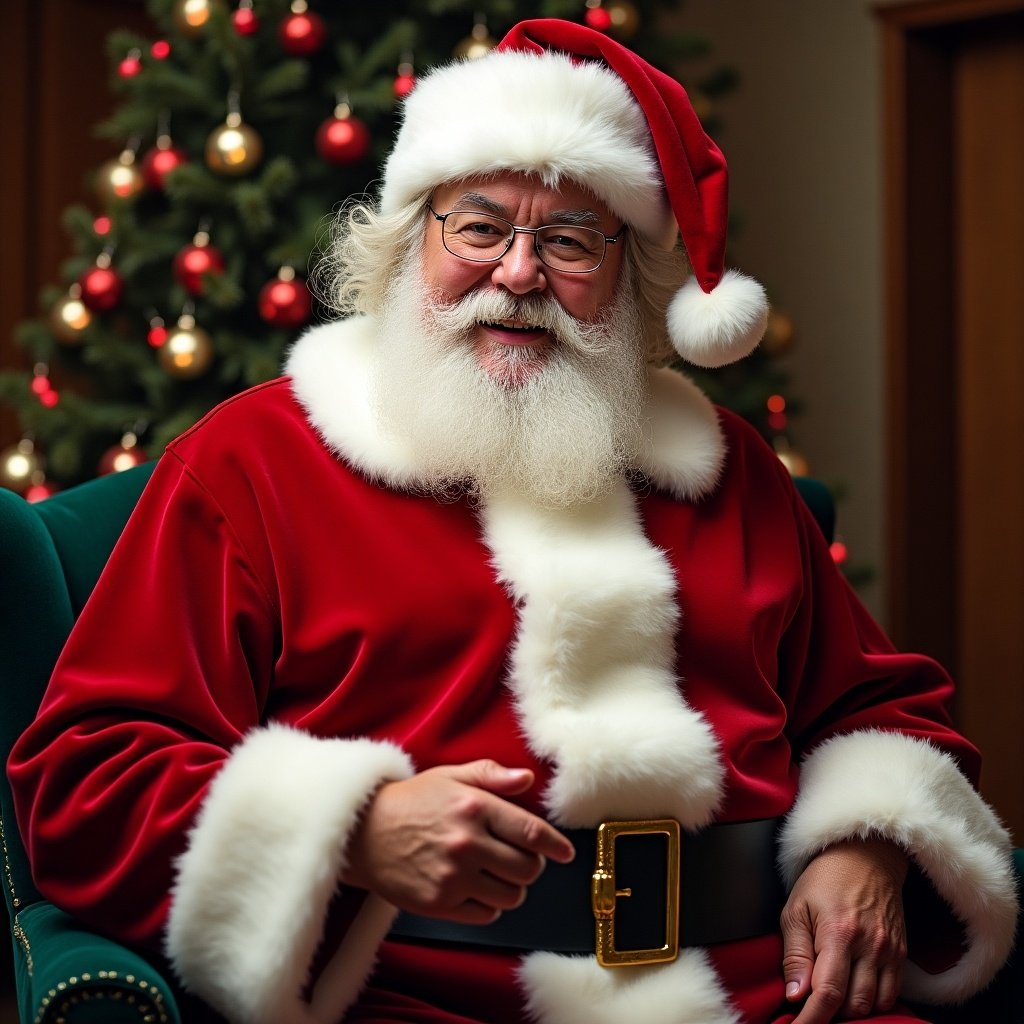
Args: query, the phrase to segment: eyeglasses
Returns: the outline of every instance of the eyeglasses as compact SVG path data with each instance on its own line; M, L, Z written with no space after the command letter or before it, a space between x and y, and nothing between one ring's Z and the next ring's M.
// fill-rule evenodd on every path
M442 242L447 251L459 258L475 262L487 263L499 261L510 249L517 233L533 235L536 254L545 266L562 273L589 273L597 270L603 263L608 245L618 242L626 228L625 223L613 237L605 236L600 230L578 225L545 225L537 228L521 227L495 216L467 210L455 210L443 215L439 214L428 204L427 209L442 226Z

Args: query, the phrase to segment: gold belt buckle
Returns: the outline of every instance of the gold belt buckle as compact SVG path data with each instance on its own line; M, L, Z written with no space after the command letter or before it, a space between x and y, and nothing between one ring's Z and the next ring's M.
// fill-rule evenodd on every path
M602 967L609 967L672 962L678 955L678 925L680 869L680 825L675 819L603 822L597 829L596 864L592 879L591 903L595 921L595 950L597 961ZM615 948L615 912L617 899L631 897L632 889L617 889L615 879L615 841L620 835L665 834L668 838L666 874L665 944L661 947L633 950L619 950Z

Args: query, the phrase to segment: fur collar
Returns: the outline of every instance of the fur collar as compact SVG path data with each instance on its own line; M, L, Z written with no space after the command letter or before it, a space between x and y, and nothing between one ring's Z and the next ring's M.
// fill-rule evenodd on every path
M362 316L354 318L318 326L305 333L292 348L285 367L293 382L293 390L319 435L337 454L372 479L391 487L412 488L424 482L409 450L402 442L379 431L368 400L376 350L374 320ZM652 371L645 446L635 467L656 485L682 500L693 501L713 491L725 459L725 443L713 405L694 384L677 372L665 369Z

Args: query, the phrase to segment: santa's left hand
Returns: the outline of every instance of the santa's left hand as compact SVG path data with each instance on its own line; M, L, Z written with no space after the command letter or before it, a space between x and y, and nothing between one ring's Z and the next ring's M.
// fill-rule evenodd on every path
M792 1024L827 1024L837 1017L859 1018L891 1009L899 994L906 951L906 931L901 891L909 863L900 847L880 839L846 841L829 847L810 862L797 881L781 916L784 945L783 969L789 1001L807 1000Z

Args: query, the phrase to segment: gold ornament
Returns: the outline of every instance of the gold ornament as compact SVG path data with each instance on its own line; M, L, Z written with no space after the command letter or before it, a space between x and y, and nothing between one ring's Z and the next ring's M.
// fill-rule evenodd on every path
M105 205L118 201L130 199L144 189L144 179L140 171L135 165L135 153L130 149L124 149L118 158L105 162L98 170L95 185L96 194L101 203Z
M50 325L56 339L61 343L67 345L78 345L82 343L82 333L90 324L93 315L81 300L81 286L76 282L70 288L68 294L55 305L50 313Z
M132 431L128 431L122 437L120 444L112 446L102 456L98 465L98 471L100 475L106 475L112 473L123 472L148 461L146 454L138 445L138 436Z
M807 477L810 472L810 467L806 458L798 451L790 447L787 441L778 438L774 443L776 454L791 475L795 477Z
M765 334L760 344L761 349L770 356L777 356L786 352L792 347L795 336L795 326L791 318L783 312L772 311L769 316Z
M27 438L23 438L16 444L0 451L0 485L20 493L32 483L33 479L42 469L39 457L35 452L33 442Z
M453 53L456 58L475 60L487 55L497 44L497 40L490 36L486 24L482 21L477 21L474 25L469 36L461 40L454 48Z
M191 38L197 38L203 34L208 24L214 9L220 6L217 0L178 0L173 11L173 19L175 27L183 34Z
M632 37L636 32L639 26L639 15L637 9L630 0L606 0L604 7L610 19L609 32L618 38L623 39Z
M240 176L248 173L258 165L262 157L263 143L259 134L251 127L243 122L240 113L233 111L227 115L225 123L214 130L207 139L205 150L205 160L210 169L221 175L230 176Z
M185 313L179 319L176 327L169 332L165 341L158 350L158 357L160 365L170 376L185 380L196 378L206 372L213 360L214 348L212 340L208 332L196 326L194 317Z

